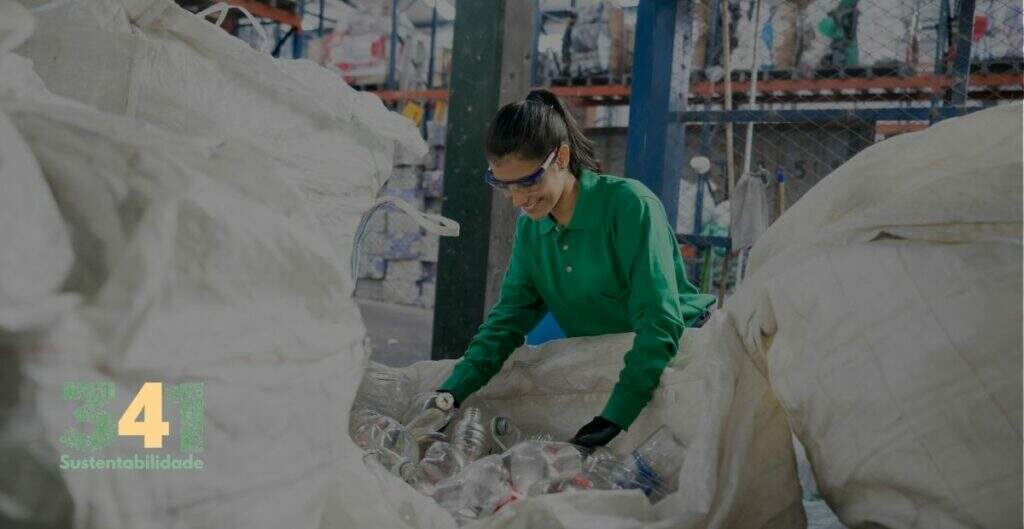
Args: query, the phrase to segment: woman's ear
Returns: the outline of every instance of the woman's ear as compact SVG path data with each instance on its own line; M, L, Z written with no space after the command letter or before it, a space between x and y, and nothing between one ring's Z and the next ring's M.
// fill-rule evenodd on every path
M571 147L567 144L563 143L560 146L556 155L556 160L559 166L563 170L567 170L571 159Z

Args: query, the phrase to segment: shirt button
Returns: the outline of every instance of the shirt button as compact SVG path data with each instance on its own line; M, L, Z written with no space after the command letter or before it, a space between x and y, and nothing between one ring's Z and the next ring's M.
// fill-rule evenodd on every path
M568 250L569 246L567 245L563 245L562 249L564 250Z
M571 266L567 266L565 271L571 273L573 271L573 267Z

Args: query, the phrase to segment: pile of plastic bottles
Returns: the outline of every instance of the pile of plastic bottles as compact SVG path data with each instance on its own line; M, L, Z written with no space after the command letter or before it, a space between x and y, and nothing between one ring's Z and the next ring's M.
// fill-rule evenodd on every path
M355 443L366 452L365 461L399 477L421 493L431 497L460 523L488 516L522 497L585 490L640 489L654 503L677 489L677 478L685 452L685 446L668 428L662 427L630 453L620 456L604 448L586 452L568 443L553 441L549 435L526 434L508 418L471 406L456 410L451 394L427 392L406 400L401 381L385 372L371 370L362 385L350 417L350 432Z

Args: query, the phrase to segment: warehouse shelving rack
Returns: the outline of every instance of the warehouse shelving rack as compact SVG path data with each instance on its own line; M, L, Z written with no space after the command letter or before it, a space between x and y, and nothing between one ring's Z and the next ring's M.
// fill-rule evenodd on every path
M938 0L946 24L936 24L937 42L951 42L949 58L936 53L934 73L900 71L899 67L855 68L807 72L757 71L756 106L748 103L752 72L740 69L731 72L732 109L725 108L725 82L708 80L708 72L688 69L682 50L691 45L695 0L641 0L637 7L633 72L616 78L553 79L548 89L580 106L630 105L625 175L639 179L660 196L672 223L678 215L679 176L685 172L685 162L695 154L709 153L716 128L723 124L815 124L870 123L880 137L920 129L940 120L974 111L999 101L1024 98L1024 69L1020 61L991 61L971 65L971 39L975 9L975 0ZM277 53L287 38L292 37L294 56L303 56L302 16L313 15L317 27L306 32L322 36L335 22L324 15L325 0L294 0L294 13L287 14L279 7L284 0L266 0L276 6L254 0L229 0L274 23ZM386 104L396 107L404 101L422 102L428 111L438 102L448 100L448 89L428 86L425 90L395 91L393 56L386 84L373 90ZM684 205L693 215L693 230L677 235L680 242L704 249L715 246L732 250L729 237L702 237L703 189L710 184L707 175L696 175L698 189L694 205ZM708 59L718 54L721 0L707 0ZM686 127L699 127L699 152L684 152ZM537 10L534 26L535 48L545 14ZM435 9L431 26L431 60L438 22ZM392 0L392 13L399 13L408 0ZM283 37L278 28L283 25L292 27ZM433 80L434 65L430 62L427 79ZM391 31L392 49L396 49L396 31Z
M971 53L975 0L961 0L954 5L950 0L938 0L948 25L938 24L938 42L952 41L950 61L936 53L936 72L913 74L890 68L818 71L813 78L800 78L792 72L758 71L757 105L749 105L750 71L732 71L732 108L726 109L724 82L709 83L703 72L690 71L681 51L691 44L693 2L688 0L642 0L638 9L633 80L629 95L630 119L626 174L639 179L659 195L673 224L677 216L679 181L687 161L696 154L711 154L712 136L717 125L729 123L843 124L847 123L872 124L876 133L884 136L920 129L940 120L978 110L999 100L1023 99L1024 83L1020 61L996 61L971 66ZM730 237L702 237L703 196L709 181L705 174L698 174L692 232L678 234L678 241L703 249L718 247L733 250ZM708 56L717 53L720 1L709 1ZM699 152L686 152L684 135L695 126L699 127Z
M893 100L919 100L928 99L950 88L954 82L950 76L925 74L909 77L895 76L864 78L767 80L760 81L757 88L758 100L764 103L853 102L862 101L869 96L875 101L882 95ZM545 87L561 97L577 99L579 104L605 106L629 104L630 86L623 84L550 86ZM985 89L970 97L984 100L997 99L1019 99L1024 92L1024 79L1020 74L1008 73L972 74L967 84L970 88ZM381 90L371 91L387 103L402 101L439 101L448 99L448 89L433 89L412 91ZM692 85L689 96L691 105L706 100L721 101L724 96L724 83L699 82ZM735 102L744 102L749 91L750 81L732 82Z

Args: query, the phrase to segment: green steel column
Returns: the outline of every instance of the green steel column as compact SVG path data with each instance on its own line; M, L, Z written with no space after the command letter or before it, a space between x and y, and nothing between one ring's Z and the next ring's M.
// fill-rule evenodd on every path
M457 238L442 238L440 244L432 346L432 359L456 358L462 355L495 299L509 257L516 213L509 203L481 180L486 167L484 140L489 122L501 104L524 97L530 86L529 68L532 57L532 22L534 3L530 0L457 0L456 7L445 160L443 216L459 221L461 235Z

